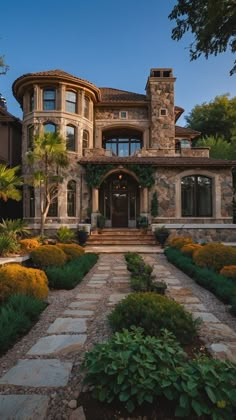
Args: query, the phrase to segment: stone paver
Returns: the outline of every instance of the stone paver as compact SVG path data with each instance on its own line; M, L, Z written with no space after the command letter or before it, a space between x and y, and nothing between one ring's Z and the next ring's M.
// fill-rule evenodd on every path
M29 360L19 360L16 366L9 370L0 380L0 384L18 385L22 386L37 387L59 387L64 386L67 384L72 367L72 363L68 362L62 362L56 359L51 359L43 360L39 359L35 360Z
M74 317L90 317L94 315L94 311L90 310L78 309L68 309L63 312L64 315L70 315Z
M55 353L67 353L78 350L85 342L87 338L87 334L68 335L55 335L43 337L37 341L37 343L28 351L27 355L47 355Z
M75 301L70 303L68 307L70 308L74 308L90 310L94 310L96 307L96 302L94 301L88 301L84 300L86 301Z
M210 323L220 323L219 319L214 316L213 314L204 312L192 312L193 318L195 319L200 318L203 322Z
M45 420L49 401L49 397L42 395L32 395L34 394L26 395L16 395L0 395L0 419L3 420Z
M99 300L102 296L101 294L93 293L80 293L76 295L77 300L78 299L82 299L89 300L89 299L94 300Z
M52 325L48 328L47 333L69 333L67 332L76 333L83 333L87 331L86 319L62 318L57 318Z

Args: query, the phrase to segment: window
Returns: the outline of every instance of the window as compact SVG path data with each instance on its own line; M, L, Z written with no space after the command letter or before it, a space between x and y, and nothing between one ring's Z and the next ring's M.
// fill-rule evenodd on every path
M72 113L76 113L77 103L77 97L76 93L75 93L71 91L66 91L66 111Z
M120 111L119 115L120 119L127 119L128 117L128 112L126 111Z
M55 110L56 108L56 93L55 89L44 89L43 94L43 110Z
M56 125L52 123L47 123L45 124L44 125L44 133L55 133L56 131Z
M27 150L31 150L33 149L34 137L34 127L35 126L31 125L27 127Z
M34 92L32 92L30 93L29 104L29 108L30 112L34 110Z
M89 148L89 132L86 130L83 131L82 147L83 151L85 150L83 149Z
M28 187L29 197L29 217L35 217L35 200L34 187Z
M48 212L47 217L57 217L58 215L58 201L57 197L51 202Z
M161 108L160 111L160 116L166 116L167 114L167 110L165 108Z
M72 180L73 181L68 182L67 189L67 211L68 217L75 217L76 215L76 182Z
M131 156L135 154L135 153L142 148L142 135L140 132L136 132L129 130L122 129L115 132L110 131L104 134L103 139L103 146L106 150L110 150L112 154L117 156L124 157Z
M84 112L83 114L85 118L89 119L89 102L90 102L88 97L85 96L84 101Z
M181 182L182 216L191 217L212 217L212 179L208 177L199 175L190 175L182 178Z
M75 151L75 127L71 126L67 125L69 126L66 126L66 146L68 151Z

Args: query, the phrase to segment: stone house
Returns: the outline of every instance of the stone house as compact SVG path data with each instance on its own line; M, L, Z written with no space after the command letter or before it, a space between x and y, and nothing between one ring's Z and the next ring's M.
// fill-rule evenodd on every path
M32 147L33 137L36 132L60 131L66 142L70 163L67 175L59 186L58 199L51 205L48 217L48 227L68 224L75 228L79 223L92 220L92 227L96 225L97 214L102 213L106 220L106 227L115 228L135 228L138 216L146 216L153 227L166 224L175 229L183 228L203 230L211 238L223 238L231 233L231 239L236 240L232 223L232 168L236 166L236 161L217 160L209 158L209 149L193 147L192 140L200 134L198 132L178 126L177 122L184 110L175 104L174 89L175 79L171 68L155 68L150 71L146 86L146 95L110 88L99 88L92 83L59 70L25 74L17 79L13 85L13 93L23 110L22 154L23 172L27 172L25 157L28 150ZM24 218L36 228L40 220L39 203L39 191L26 185L24 192ZM157 192L158 208L157 215L153 216L151 210L153 195Z

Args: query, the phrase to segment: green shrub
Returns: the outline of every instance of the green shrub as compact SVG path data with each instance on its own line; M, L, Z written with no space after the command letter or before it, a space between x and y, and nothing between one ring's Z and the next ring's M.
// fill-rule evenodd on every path
M73 260L62 267L49 267L45 270L47 275L50 288L57 289L64 289L69 290L74 288L83 278L89 271L97 261L98 257L96 254L89 253L83 255L78 259Z
M4 233L0 234L0 256L7 256L15 253L18 252L19 248L19 244L18 244L16 239L12 236L7 233Z
M181 348L175 340L172 334L166 331L162 331L159 338L144 335L141 329L134 328L130 331L124 330L120 333L115 333L108 342L100 344L96 344L90 352L86 353L83 367L86 371L85 382L89 384L93 390L93 396L100 401L110 403L115 400L121 402L129 412L146 402L152 403L155 397L162 393L161 388L161 382L165 380L166 371L171 371L183 361L186 357Z
M48 283L46 275L44 271L37 269L27 268L19 264L4 264L0 269L0 301L6 301L11 295L15 294L19 294L32 296L36 298L43 299L47 297L48 293Z
M129 295L116 305L114 309L108 317L110 325L114 331L120 331L124 328L129 328L132 326L141 327L147 335L159 336L161 329L165 328L172 332L175 335L179 342L183 344L190 343L197 333L197 328L198 322L193 320L191 313L187 312L182 305L163 296L150 292L146 293L134 293Z
M1 306L0 311L0 353L4 354L3 353L7 350L15 343L17 339L29 330L34 322L38 319L40 314L46 307L46 303L39 299L33 297L22 295L12 295L5 304Z
M55 245L43 245L33 250L30 254L30 256L34 264L39 267L59 266L63 266L66 263L67 259L66 255L63 250L58 247Z
M211 268L218 272L225 266L234 264L236 260L236 249L232 247L217 243L209 243L204 246L200 249L194 253L193 258L194 263L199 266Z
M57 243L57 245L56 246L63 250L67 257L67 260L70 261L74 259L80 258L84 253L84 247L83 249L80 245L74 244Z
M56 235L59 242L64 243L68 243L72 242L75 238L75 234L71 229L66 226L62 226L57 230L57 234Z
M164 250L167 257L167 259L179 268L184 272L190 276L199 284L214 293L218 298L227 303L231 303L233 298L236 294L236 289L234 281L228 278L227 279L223 276L208 268L203 268L195 265L190 258L183 255L180 250L169 248Z

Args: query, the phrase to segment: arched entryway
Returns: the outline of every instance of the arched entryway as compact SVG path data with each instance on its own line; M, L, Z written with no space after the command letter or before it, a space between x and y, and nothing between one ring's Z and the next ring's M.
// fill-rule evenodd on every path
M140 189L137 180L130 174L124 171L120 170L110 174L109 176L105 178L100 187L99 196L99 207L106 220L106 226L115 228L124 227L130 227L128 228L136 227L136 219L140 212Z

